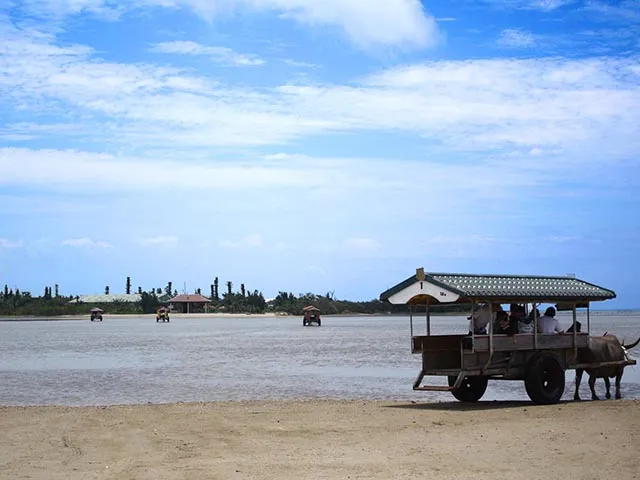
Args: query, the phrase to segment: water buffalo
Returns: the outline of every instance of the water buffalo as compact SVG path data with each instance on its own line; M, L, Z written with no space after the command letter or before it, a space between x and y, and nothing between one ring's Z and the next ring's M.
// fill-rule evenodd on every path
M605 335L601 337L591 337L589 340L589 346L578 350L578 364L591 363L597 363L623 361L628 359L627 350L634 348L640 342L640 338L634 343L630 345L624 345L613 335ZM597 378L603 378L605 382L607 399L611 398L609 378L615 378L615 386L616 388L615 399L621 399L620 386L621 378L623 374L624 365L617 366L605 366L586 369L576 369L574 400L580 400L579 393L579 387L582 377L583 372L586 371L589 375L589 385L593 400L600 400L595 392L595 382Z

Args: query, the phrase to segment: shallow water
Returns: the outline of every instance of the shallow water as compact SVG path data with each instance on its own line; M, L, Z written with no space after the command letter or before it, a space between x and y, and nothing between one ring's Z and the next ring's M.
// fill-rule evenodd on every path
M30 321L0 322L0 405L90 405L260 399L311 398L382 399L427 401L452 400L447 392L414 392L411 386L420 368L420 356L410 354L409 317L323 317L323 327L302 327L299 317L260 318L256 317L172 319L171 323L159 324L149 318L111 318L107 315L102 323L86 321ZM607 330L630 342L640 336L640 312L591 312L591 331L600 335ZM483 400L528 400L522 383L493 381ZM433 317L432 333L465 333L468 323L464 317ZM626 367L622 388L624 398L640 398L640 366ZM573 372L567 372L566 399L572 398ZM417 334L424 332L424 318L413 322ZM562 313L558 317L563 328L570 325L570 317ZM581 390L582 398L590 398L585 375ZM599 379L596 389L604 395L604 383ZM631 352L640 358L640 346ZM586 319L579 319L586 328Z

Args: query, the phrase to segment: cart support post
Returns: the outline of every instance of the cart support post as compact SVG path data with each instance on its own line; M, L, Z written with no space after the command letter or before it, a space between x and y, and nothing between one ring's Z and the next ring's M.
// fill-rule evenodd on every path
M472 348L471 347L472 353L475 353L475 324L473 316L476 309L477 303L475 300L472 302L471 323L470 322L471 327L470 329L472 340L471 342Z
M533 302L532 307L534 318L534 349L537 350L538 348L538 315L537 304Z
M429 299L427 299L426 304L426 324L427 336L430 336L430 304Z
M494 352L493 337L493 311L492 307L494 307L490 301L488 302L489 306L490 321L489 326L489 357L485 365L484 370L488 369L488 368L491 363Z
M413 307L410 303L409 305L410 323L410 332L411 338L410 336L411 344L411 348L412 354L414 350L413 345L413 336L414 338L413 331Z
M577 357L577 317L576 304L574 304L573 307L572 311L573 321L573 338L574 358L574 362L576 361Z

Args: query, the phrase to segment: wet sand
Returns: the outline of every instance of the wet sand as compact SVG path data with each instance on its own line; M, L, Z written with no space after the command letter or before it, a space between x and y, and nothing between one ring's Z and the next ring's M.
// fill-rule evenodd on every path
M88 407L0 407L0 479L170 479L279 479L419 479L430 478L457 479L579 479L640 478L640 400L565 403L552 406L538 406L528 403L481 402L471 406L459 403L433 403L311 400Z
M289 315L278 313L254 313L250 314L234 313L170 313L170 319L185 319L208 318L241 318L245 317L260 318L271 318L288 317ZM62 315L54 316L0 316L0 321L61 321L74 320L89 321L89 313L85 314ZM103 322L112 319L156 319L156 313L146 314L137 313L133 314L117 314L105 313L103 316Z

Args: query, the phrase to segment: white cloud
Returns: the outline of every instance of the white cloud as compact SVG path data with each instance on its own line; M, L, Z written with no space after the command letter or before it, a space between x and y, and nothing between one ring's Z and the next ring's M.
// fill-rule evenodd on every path
M536 45L536 41L534 35L528 32L518 29L506 29L502 31L500 36L497 41L498 45L510 47L531 47Z
M325 0L321 1L295 0L137 0L130 1L103 0L40 0L27 3L24 7L31 13L46 17L52 14L59 16L87 12L104 15L108 18L117 18L125 10L144 7L189 8L210 22L238 10L261 12L273 12L284 18L310 27L328 26L340 29L358 46L368 48L376 46L425 47L434 46L439 40L439 34L436 22L425 10L420 0L391 0L381 1L355 0Z
M510 8L528 10L539 10L549 12L557 9L566 5L572 4L576 0L484 0L488 3L503 7Z
M243 238L237 241L224 240L220 241L220 245L225 247L234 248L245 248L249 249L254 248L260 248L264 246L264 243L260 234L253 234L249 234Z
M358 252L365 252L369 253L376 252L380 250L381 246L376 240L369 238L355 237L346 239L345 243L348 248Z
M261 235L256 233L251 233L238 240L231 240L227 239L219 241L219 245L225 248L247 250L255 250L259 249L264 251L277 252L284 251L288 245L280 241L273 244L265 241Z
M555 243L561 243L559 244L568 243L574 243L585 240L583 238L579 236L561 235L551 235L553 236L546 237L544 240Z
M106 141L127 148L153 148L177 159L189 151L216 146L250 146L283 144L306 136L342 132L405 132L445 145L448 149L486 151L501 148L555 148L562 154L607 151L607 155L636 155L640 150L640 141L634 133L640 129L640 90L636 75L629 75L637 65L637 58L533 59L505 59L431 62L388 69L347 84L288 84L273 88L232 88L191 72L145 64L111 63L98 59L90 48L80 45L59 46L52 37L13 29L0 47L0 88L5 92L4 105L36 112L74 111L83 121L75 125L19 123L4 126L6 134L36 137L81 136L84 141Z
M625 23L627 22L634 23L640 21L640 6L637 0L619 0L615 2L604 0L592 0L586 3L585 10L594 12L598 15L608 20L614 19ZM632 35L637 35L634 30Z
M126 10L125 2L120 2L112 0L27 0L19 6L33 15L47 18L53 17L61 17L83 13L89 13L97 15L103 18L114 20L119 18L122 13Z
M24 243L22 240L12 240L5 238L0 238L0 248L18 248L23 247Z
M81 248L113 248L112 244L102 241L95 241L87 237L82 238L68 239L61 242L61 246L67 246Z
M535 9L539 9L545 11L551 11L572 3L576 0L528 0L527 5L528 3L529 8Z
M297 67L314 69L319 67L319 65L312 63L308 62L298 61L291 59L284 59L283 62L288 65Z
M0 186L37 186L45 190L88 192L109 191L156 191L165 188L171 191L208 190L255 190L282 187L298 188L323 187L332 184L339 187L378 186L387 184L365 179L350 178L348 174L339 175L341 159L316 159L308 157L294 157L285 163L259 158L243 161L216 161L212 158L202 161L191 159L190 163L177 160L151 159L135 157L117 157L109 155L67 150L36 150L20 148L0 148ZM355 168L361 168L367 160L350 160Z
M323 267L316 265L310 265L306 267L307 270L321 275L326 275L326 271Z
M156 44L151 51L172 54L180 54L198 56L205 56L214 61L226 64L240 66L253 66L262 65L266 62L256 55L240 54L227 47L211 46L206 46L190 41L175 41L171 42L164 42Z
M138 243L144 246L173 245L178 242L178 238L175 236L155 236L157 237L142 238L138 239Z

